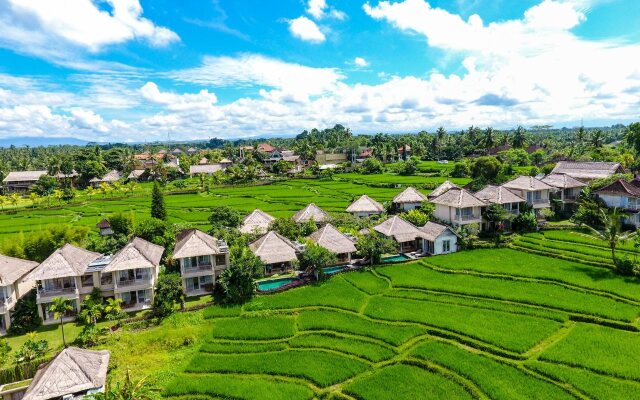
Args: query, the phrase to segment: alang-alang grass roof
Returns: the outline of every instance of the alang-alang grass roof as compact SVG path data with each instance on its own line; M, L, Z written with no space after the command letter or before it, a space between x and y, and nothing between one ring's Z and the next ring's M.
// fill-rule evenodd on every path
M259 209L256 209L244 217L241 227L239 229L241 233L256 233L263 234L267 232L271 223L275 220L275 218Z
M159 266L164 249L162 246L156 245L140 238L134 237L130 242L114 255L109 264L105 267L104 272L110 272L138 268L155 268Z
M406 203L421 203L428 200L428 197L412 187L409 187L397 195L393 199L393 203L399 204Z
M276 264L290 262L297 259L297 251L295 245L288 239L273 231L270 231L249 245L250 250L261 259L264 264Z
M398 243L411 241L420 238L424 237L424 233L412 224L398 216L393 216L375 226L373 229L378 232L387 237L392 238Z
M304 208L296 213L292 218L295 222L299 223L303 223L307 222L311 220L318 223L326 222L329 218L329 214L313 203L311 203Z
M384 210L384 206L380 203L374 200L367 195L363 195L353 202L346 210L346 212L351 213L380 213Z
M497 186L489 185L474 194L476 197L489 203L496 204L501 204L516 203L525 202L526 200L512 192L509 189L502 186Z
M101 254L89 251L66 243L64 246L57 250L41 263L28 275L26 279L32 281L78 276L82 275L90 264L101 256Z
M449 190L440 196L431 200L431 202L435 204L439 204L447 206L456 208L479 207L485 206L487 204L484 201L476 197L471 193L464 189L458 188L454 188Z
M331 224L327 224L309 236L312 241L332 252L336 254L351 253L356 252L356 248L353 241L346 236L332 225Z
M0 255L0 285L11 285L38 266L37 262L1 255Z
M174 248L173 259L211 255L217 254L221 253L217 239L197 229L190 229L183 232L178 236L176 244Z

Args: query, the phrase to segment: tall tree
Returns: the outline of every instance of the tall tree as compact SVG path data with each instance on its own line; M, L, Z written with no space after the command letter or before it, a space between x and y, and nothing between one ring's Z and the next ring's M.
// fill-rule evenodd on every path
M159 185L158 182L154 182L152 193L151 217L162 220L167 220L167 213L165 205L164 200L163 194Z
M66 342L64 330L64 321L63 321L65 314L73 310L71 300L65 298L59 297L55 297L50 305L50 309L54 314L54 319L59 319L60 321L61 330L63 342L64 347L67 347Z
M526 141L526 131L523 126L518 126L515 131L512 138L512 143L511 143L514 148L521 148L525 147Z
M595 237L607 242L611 250L611 254L614 265L618 266L619 262L616 256L616 251L618 244L634 237L637 233L636 231L630 232L626 232L622 230L622 225L621 221L625 214L621 212L616 208L608 212L601 210L604 227L599 228L586 225Z

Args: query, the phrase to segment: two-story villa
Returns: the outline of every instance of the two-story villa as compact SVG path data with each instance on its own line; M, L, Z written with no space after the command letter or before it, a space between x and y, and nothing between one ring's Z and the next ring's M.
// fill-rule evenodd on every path
M229 252L227 244L223 240L219 240L203 232L196 229L190 229L183 232L178 236L173 255L174 260L179 263L182 279L184 292L188 296L195 296L213 292L216 278L225 269L229 266Z
M608 207L617 208L626 212L629 214L625 222L635 225L636 227L640 227L640 179L636 178L630 182L620 179L594 192Z
M30 291L34 286L34 282L25 280L24 277L37 267L38 263L31 261L0 255L0 334L5 334L11 323L10 313L13 309L18 299Z
M92 252L66 243L64 246L57 250L39 265L27 276L26 280L35 282L37 290L37 298L38 312L44 324L55 323L54 313L49 310L54 298L59 297L70 299L73 309L65 315L63 319L72 320L80 309L80 304L86 294L90 292L94 286L93 274L84 275L90 265L102 256L98 253Z
M110 262L102 271L102 277L112 273L114 298L122 300L122 308L128 311L133 311L148 308L152 305L155 283L158 276L160 263L164 248L139 238L135 237L111 258Z
M588 185L566 174L556 174L552 173L541 179L541 181L553 187L552 198L554 198L561 201L564 210L571 210L574 206L583 188Z
M420 208L424 202L428 201L428 197L414 188L413 187L409 187L394 197L392 201L393 206L397 209L401 211L411 211L409 210Z
M502 185L514 193L523 198L526 199L526 203L534 209L537 215L539 215L539 210L546 208L550 208L550 193L554 188L548 184L534 177L528 176L520 176Z
M434 217L454 227L473 224L477 224L481 228L482 219L481 210L487 204L465 189L459 188L451 188L443 194L431 200L435 207Z
M524 203L526 200L503 186L497 186L489 185L474 194L478 198L489 204L499 204L507 212L509 217L517 215L520 213L520 203ZM508 218L502 222L506 230L511 230L511 225L510 218ZM489 222L483 219L483 230L489 229Z

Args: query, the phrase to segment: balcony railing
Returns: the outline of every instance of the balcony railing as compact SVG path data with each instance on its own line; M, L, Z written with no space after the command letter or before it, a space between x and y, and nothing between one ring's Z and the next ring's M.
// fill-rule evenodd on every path
M574 201L577 200L578 196L576 195L564 195L564 200Z
M480 217L475 215L461 215L463 216L458 216L458 220L461 221L469 221L476 220L480 219Z
M147 306L151 305L151 301L149 300L150 301L140 302L135 302L123 303L121 306L122 309L129 309L134 308L140 306Z
M214 267L210 264L202 264L204 265L200 265L193 267L184 267L184 273L190 273L206 271L212 271Z
M42 288L38 289L38 296L43 297L49 297L53 296L73 294L77 294L78 292L76 287L70 287L68 288L56 288L48 289Z
M140 279L128 280L118 281L117 284L118 287L124 287L142 285L146 285L151 284L151 280L152 279L149 278L145 279Z
M530 201L534 204L540 204L549 203L549 199L546 199L542 198L540 199L534 199Z

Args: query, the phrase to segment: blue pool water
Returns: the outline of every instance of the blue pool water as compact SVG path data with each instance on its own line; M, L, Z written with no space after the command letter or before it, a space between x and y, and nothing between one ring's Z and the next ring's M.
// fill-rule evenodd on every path
M323 268L323 272L328 275L331 275L337 273L341 271L346 267L343 266L333 266L335 267L331 267Z
M267 280L261 281L257 283L258 290L263 291L268 291L272 290L277 289L292 282L296 280L296 278L288 277L290 278L283 278Z
M383 263L388 263L401 262L405 261L409 259L410 258L402 254L398 254L398 255L383 257L382 260Z

